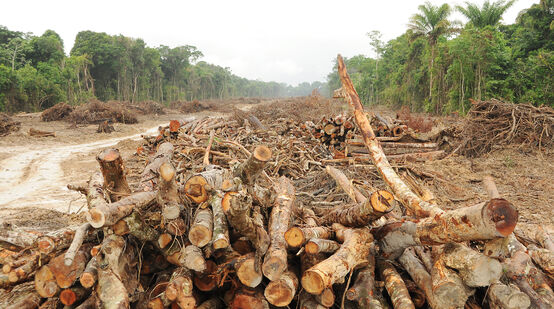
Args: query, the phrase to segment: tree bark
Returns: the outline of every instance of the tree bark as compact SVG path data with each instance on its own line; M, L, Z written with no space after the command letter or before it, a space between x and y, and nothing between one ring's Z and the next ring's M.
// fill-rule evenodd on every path
M307 270L303 275L302 280L302 285L305 290L312 294L320 294L326 288L335 283L343 281L345 276L355 267L362 264L367 263L367 260L371 244L373 239L368 229L364 228L360 229L347 229L341 226L335 224L334 228L337 233L338 240L345 239L339 250L330 257Z
M141 209L152 203L156 197L156 192L138 192L122 199L117 202L108 204L106 203L99 203L94 207L90 209L86 215L87 221L95 228L99 228L105 226L111 226L121 219L129 215L135 209Z
M91 226L89 223L85 223L76 229L74 237L72 242L69 248L66 252L64 258L64 262L66 266L70 266L72 264L76 254L81 246L85 238L85 236Z
M524 293L519 290L516 286L510 285L506 285L497 281L489 286L487 296L488 294L489 304L492 309L527 309L531 304L529 297Z
M234 177L239 177L244 185L250 186L254 184L256 179L272 156L272 151L266 146L262 145L258 145L247 160L237 166L233 171Z
M446 304L441 303L436 297L433 292L433 287L431 275L427 271L421 262L417 257L413 248L407 248L398 260L402 265L404 269L408 272L410 276L418 286L420 288L424 291L428 303L431 308L436 309L449 308Z
M223 210L222 205L222 198L219 192L214 194L213 194L210 200L210 204L212 208L213 216L213 235L212 242L214 249L222 249L228 247L230 244L229 234L227 222L227 219Z
M305 251L309 254L326 253L333 253L339 249L340 248L340 244L335 241L326 239L320 239L314 238L312 239L306 243L305 247Z
M482 287L491 285L493 283L498 281L502 275L502 266L500 262L494 259L488 257L462 244L455 243L451 243L444 246L444 253L443 260L446 266L456 270L465 284L471 287Z
M210 191L217 190L222 190L224 181L229 178L227 171L218 167L213 165L208 165L204 171L189 178L185 183L183 190L186 196L190 198L195 203L199 204L207 201L210 195Z
M197 247L201 248L208 244L212 240L213 230L213 218L212 211L208 208L203 209L197 209L196 214L194 218L193 223L190 228L188 236L191 243Z
M288 267L286 244L284 235L288 228L295 199L295 190L291 181L287 177L281 176L275 190L277 193L277 199L272 209L268 227L269 234L271 241L270 246L267 251L262 268L263 274L272 281L277 280Z
M306 244L309 240L317 238L318 239L328 239L334 236L333 230L327 227L318 226L308 227L292 227L284 233L285 240L290 248L298 248Z
M417 222L407 221L388 224L381 228L375 233L385 257L398 257L405 248L416 245L432 245L473 240L489 240L510 235L514 229L517 222L518 215L517 211L510 203L503 199L493 199L488 202L448 211L435 216L422 219Z
M433 293L437 302L441 303L449 308L462 308L470 295L474 293L474 291L466 286L456 272L446 266L444 262L444 256L442 252L442 247L434 247L433 249L434 263L431 273Z
M350 198L354 202L359 204L364 203L366 199L354 186L344 173L338 169L331 166L326 166L325 170L335 181Z
M395 309L416 309L412 301L408 290L403 280L394 267L391 263L381 259L377 259L377 265L382 278L385 283L385 287L390 297L392 302Z
M69 288L62 291L61 292L59 296L61 303L67 306L70 306L80 301L86 297L91 293L85 289L85 288L77 286L73 287Z
M126 179L123 161L118 149L108 148L99 153L96 158L99 164L104 180L104 190L107 191L111 202L115 202L128 195L132 192L131 191Z
M346 226L355 227L362 227L375 220L379 219L379 218L392 210L394 206L394 196L386 190L380 190L375 192L371 195L370 199L366 199L363 203L352 206L345 209L339 206L323 217L322 224L340 223Z
M193 296L193 288L192 275L188 269L184 268L179 268L174 271L168 284L165 290L165 296L169 301L176 302L180 308L196 308L196 302Z
M79 279L82 286L86 288L92 288L96 283L98 279L98 265L96 259L96 257L92 257L88 262L84 270Z
M157 176L160 166L164 163L169 162L173 158L174 147L170 142L166 142L159 145L156 153L151 162L146 166L141 175L141 184L144 191L153 191L156 186L157 181L158 177Z

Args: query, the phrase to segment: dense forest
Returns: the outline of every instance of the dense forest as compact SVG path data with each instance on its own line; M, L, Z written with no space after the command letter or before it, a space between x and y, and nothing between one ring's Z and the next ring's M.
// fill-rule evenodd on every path
M515 23L510 25L501 24L502 15L515 1L500 1L492 2L486 1L481 7L468 2L461 6L451 7L447 4L435 6L427 2L419 7L419 12L413 15L404 34L386 43L381 41L381 33L374 31L368 33L370 44L377 56L372 58L361 55L347 59L347 67L362 101L366 104L408 105L413 110L439 113L466 112L470 106L469 99L501 98L515 102L530 102L537 106L544 104L554 106L554 0L543 0L520 13ZM328 77L330 89L340 88L336 67ZM456 9L469 20L465 25L451 20L451 14Z
M64 42L54 30L47 30L40 36L10 30L0 25L0 111L14 112L21 111L39 111L62 101L72 104L82 103L93 97L103 100L139 101L150 100L167 103L180 100L209 99L223 99L233 97L278 97L307 95L315 88L319 88L326 92L326 84L320 82L302 83L295 87L282 83L250 80L236 76L229 69L202 61L197 61L204 55L196 47L188 45L175 47L161 46L155 48L147 46L143 40L117 35L87 31L78 32L69 56L64 54Z

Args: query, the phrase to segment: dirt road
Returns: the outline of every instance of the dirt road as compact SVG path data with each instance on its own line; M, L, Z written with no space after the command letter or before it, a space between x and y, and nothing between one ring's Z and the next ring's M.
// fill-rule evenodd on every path
M20 117L23 121L23 127L21 132L1 141L0 156L0 213L11 212L14 208L37 207L65 212L76 212L86 202L82 195L67 189L67 183L84 182L83 175L90 175L90 171L97 169L95 155L99 150L126 141L130 148L129 141L139 141L142 134L151 135L156 134L158 126L167 124L169 119L191 118L176 114L145 118L139 124L130 126L124 125L116 126L117 134L99 134L94 132L96 126L90 126L78 128L68 128L66 123L57 122L49 123L39 123L32 115ZM34 139L26 136L27 126L56 132L57 136L53 138ZM126 152L130 149L121 149Z

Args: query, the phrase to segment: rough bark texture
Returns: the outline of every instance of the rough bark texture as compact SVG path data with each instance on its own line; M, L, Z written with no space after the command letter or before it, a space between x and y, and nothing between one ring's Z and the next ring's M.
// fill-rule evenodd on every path
M156 192L138 192L122 199L117 202L108 204L98 203L95 207L90 209L86 216L87 220L93 227L98 228L105 226L111 226L121 219L129 215L135 209L141 209L153 202L156 197Z
M272 281L279 279L281 275L288 267L286 245L284 234L288 229L295 198L295 190L291 181L287 178L283 176L279 180L276 188L277 196L275 204L272 209L268 227L271 243L264 260L262 267L263 274Z
M168 284L165 290L165 296L169 301L176 302L181 307L184 303L190 308L194 308L196 305L196 301L192 302L193 298L193 288L192 275L188 269L184 268L179 268L174 271Z
M443 261L447 267L457 270L461 278L467 286L474 287L482 287L491 285L493 283L498 281L502 275L502 266L500 262L494 259L488 257L462 244L452 243L444 246L444 252Z
M373 193L370 199L367 199L362 203L346 208L340 207L336 208L323 217L322 223L325 224L340 223L346 226L360 227L378 219L393 209L394 205L394 196L387 191L380 190Z
M305 247L305 251L310 254L325 253L333 253L339 249L341 245L337 242L332 240L324 239L320 239L314 238L316 239L312 239L306 243Z
M413 248L407 248L398 260L402 265L404 269L408 272L410 276L418 286L419 288L423 290L426 296L428 304L431 308L436 309L448 308L447 304L441 303L436 297L433 291L433 287L431 275L427 271L421 262L417 257Z
M230 242L227 221L225 214L222 207L222 198L219 193L215 193L217 194L213 194L210 200L210 206L212 207L213 219L213 235L212 242L214 249L222 249L228 247L230 244Z
M368 149L371 158L381 175L383 179L391 189L394 195L408 208L417 216L424 217L442 212L439 208L429 203L424 201L411 191L409 187L402 181L388 161L379 142L376 137L365 114L357 93L348 74L342 57L338 55L338 71L347 100L354 110L354 117L363 139L364 143Z
M144 191L153 191L157 183L158 177L157 178L159 168L162 164L168 162L173 158L174 147L170 142L166 142L159 145L156 153L149 164L145 168L141 175L141 181L142 187Z
M122 198L129 195L131 191L126 179L125 170L122 157L121 156L118 149L108 148L99 153L96 158L99 164L104 180L104 188L112 202L116 202Z
M518 218L517 211L510 203L502 199L493 199L488 202L448 211L434 216L422 219L417 222L407 221L388 224L380 228L375 237L380 240L379 244L386 257L398 257L405 248L416 245L432 245L473 240L489 240L510 235L514 229Z
M531 304L529 297L524 293L519 290L516 286L511 285L507 285L497 282L490 285L488 293L489 306L494 309L527 309Z
M66 266L70 266L72 264L76 254L81 246L85 238L85 236L91 226L89 223L85 223L79 227L76 231L72 242L69 248L66 252L64 258L64 262Z
M381 259L377 259L377 264L381 277L384 281L386 289L390 297L392 302L395 309L416 309L412 301L408 290L404 282L392 264L386 261Z
M456 308L463 307L469 297L474 291L466 286L456 272L446 266L444 262L444 257L441 247L433 247L434 264L431 270L433 292L436 300L440 303L447 306L447 308Z
M346 229L343 227L336 227L336 232L341 232L344 242L339 250L330 257L322 262L312 267L305 272L302 277L302 285L305 290L312 294L320 294L326 288L337 282L342 282L347 274L355 267L362 264L367 263L367 259L372 241L372 237L368 229L363 228L359 229Z
M240 178L245 185L253 185L256 179L272 156L272 151L266 146L262 145L258 145L247 160L240 164L235 168L233 172L234 176Z

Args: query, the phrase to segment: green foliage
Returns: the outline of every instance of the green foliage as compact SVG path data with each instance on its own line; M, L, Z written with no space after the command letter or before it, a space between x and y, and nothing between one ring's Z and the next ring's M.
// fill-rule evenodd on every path
M456 30L448 19L450 9L447 5L437 6L426 3L419 7L419 13L413 15L406 33L386 43L379 51L376 60L359 55L346 60L348 69L360 97L366 105L378 102L373 98L380 98L385 104L395 106L406 105L415 111L428 111L438 113L467 112L470 106L470 99L502 98L516 102L531 102L537 106L543 104L554 106L554 0L543 0L520 13L514 25L499 25L503 13L512 5L513 1L484 2L482 8L470 3L458 8L470 21L462 28ZM334 66L333 72L328 75L328 83L333 90L341 86ZM375 32L370 38L370 45L376 49ZM379 67L373 67L367 64L379 62ZM457 30L459 35L450 36Z

